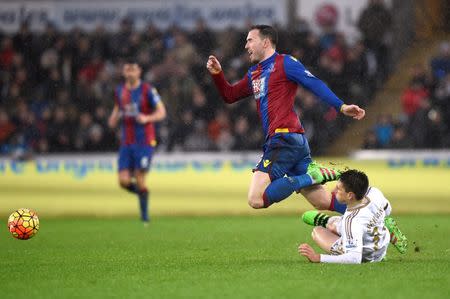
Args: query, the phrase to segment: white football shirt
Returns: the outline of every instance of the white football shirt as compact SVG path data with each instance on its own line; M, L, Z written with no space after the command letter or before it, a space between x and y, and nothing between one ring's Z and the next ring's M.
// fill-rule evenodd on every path
M391 213L391 207L389 202L380 190L374 187L369 187L368 191L363 199L361 204L353 208L348 208L339 221L335 223L338 231L341 237L334 243L331 249L332 254L338 256L321 255L321 262L350 263L373 262L381 261L385 257L390 240L390 234L388 230L384 225L384 219Z

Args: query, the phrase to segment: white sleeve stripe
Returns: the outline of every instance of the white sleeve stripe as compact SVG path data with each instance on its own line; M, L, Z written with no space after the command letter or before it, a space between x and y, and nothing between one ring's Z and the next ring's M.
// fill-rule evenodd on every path
M346 218L345 227L346 232L347 236L347 239L353 239L351 228L352 222L355 217L359 212L359 209L358 209L354 211Z

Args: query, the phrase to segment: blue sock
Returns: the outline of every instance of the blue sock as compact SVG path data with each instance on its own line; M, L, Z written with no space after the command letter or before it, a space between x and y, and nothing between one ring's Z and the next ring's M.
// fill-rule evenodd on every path
M137 187L135 183L131 183L126 187L125 188L126 190L132 193L138 194L138 192Z
M344 214L347 208L347 205L345 204L339 203L339 202L336 197L336 195L333 191L331 201L329 209L331 211L335 211L341 214Z
M149 221L148 210L148 203L149 193L147 189L143 189L145 190L141 190L138 194L140 210L141 217L142 221L148 222Z
M313 184L311 177L307 174L302 174L304 175L289 177L284 177L276 180L271 183L266 189L263 195L264 207L268 207L274 203L279 202L283 200L289 196L294 192L299 190L302 188L309 186Z

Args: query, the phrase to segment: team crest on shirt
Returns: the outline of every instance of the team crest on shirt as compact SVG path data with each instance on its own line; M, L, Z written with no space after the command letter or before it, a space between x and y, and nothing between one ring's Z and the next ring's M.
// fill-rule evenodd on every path
M264 97L265 93L265 79L264 77L262 78L256 79L252 81L253 93L255 98L258 99Z
M129 103L124 106L124 116L131 117L136 117L139 113L138 105L135 103Z
M346 248L356 248L357 246L356 241L355 241L351 238L349 239L347 239L346 246Z

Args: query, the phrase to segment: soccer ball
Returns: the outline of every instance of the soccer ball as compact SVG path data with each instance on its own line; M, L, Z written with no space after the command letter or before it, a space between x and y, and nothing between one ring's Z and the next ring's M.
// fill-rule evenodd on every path
M8 219L8 226L9 230L13 237L17 239L26 240L31 238L38 232L39 228L39 220L37 215L34 211L24 208L19 209L11 214Z

